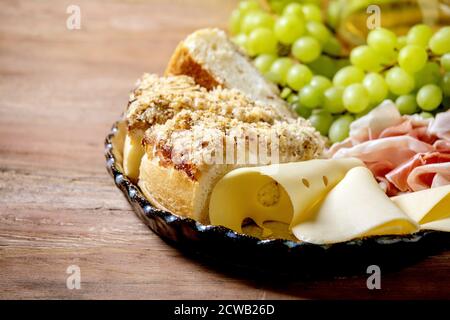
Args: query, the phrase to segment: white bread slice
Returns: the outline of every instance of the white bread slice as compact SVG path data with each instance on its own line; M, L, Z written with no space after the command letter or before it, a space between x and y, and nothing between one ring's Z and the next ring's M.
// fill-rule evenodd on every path
M199 84L209 90L218 86L229 88L237 89L255 100L271 106L281 115L287 118L294 118L298 116L290 109L285 101L279 97L279 91L277 86L265 79L255 67L247 56L229 39L224 31L217 29L208 28L199 30L191 34L183 41L179 44L171 58L165 73L167 75L187 75L193 78Z
M253 100L236 90L217 88L209 91L195 83L191 77L185 76L176 76L162 77L152 74L144 74L142 78L138 81L136 89L131 93L126 115L128 129L124 147L124 173L134 182L138 180L140 162L143 155L142 140L145 130L156 124L163 124L182 110L209 110L219 115L226 114L230 117L240 117L245 110L254 110L253 114L248 112L247 117L256 120L266 121L283 120L283 116L279 115L273 107Z
M250 117L243 115L237 118L232 118L228 115L218 115L207 110L184 110L179 113L162 125L156 125L146 131L143 141L145 148L145 153L142 159L138 184L145 196L158 206L169 210L177 214L190 217L203 223L209 223L208 212L208 207L210 195L215 184L228 172L239 167L268 164L271 162L263 162L256 155L254 163L249 160L254 152L249 145L252 135L266 141L266 150L270 152L275 134L276 139L275 143L279 143L279 158L275 160L282 163L306 160L318 157L324 148L323 140L317 132L303 119L292 119L288 121L275 121L271 123L260 121L258 117ZM246 141L244 151L243 162L236 161L238 156L237 141ZM221 161L206 161L211 154L220 154ZM249 107L244 107L246 113L252 114L259 111ZM231 163L226 160L231 151L234 159ZM221 150L222 154L215 151ZM217 146L223 144L222 148Z

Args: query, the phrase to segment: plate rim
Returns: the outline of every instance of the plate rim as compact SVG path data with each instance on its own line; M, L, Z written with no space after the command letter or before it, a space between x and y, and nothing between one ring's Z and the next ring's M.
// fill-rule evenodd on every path
M231 241L243 241L250 242L256 246L281 246L290 251L305 247L313 247L328 250L337 246L356 246L361 247L361 244L371 242L383 246L390 245L394 243L411 243L420 242L422 238L432 234L441 234L441 231L427 230L421 230L413 234L401 235L387 235L363 237L343 242L326 244L317 244L301 241L295 241L283 239L261 239L247 234L239 233L223 226L213 225L205 225L191 218L177 215L165 210L161 210L155 206L143 195L138 186L133 183L116 165L117 160L113 152L114 146L112 140L119 130L118 125L125 120L121 119L114 122L109 133L106 137L104 142L106 163L108 171L113 178L116 185L124 193L134 210L136 205L140 207L143 212L134 211L144 223L160 236L165 237L148 223L149 215L153 215L163 220L168 224L187 224L197 232L201 234L213 232L221 235L225 238ZM144 218L141 214L144 213Z

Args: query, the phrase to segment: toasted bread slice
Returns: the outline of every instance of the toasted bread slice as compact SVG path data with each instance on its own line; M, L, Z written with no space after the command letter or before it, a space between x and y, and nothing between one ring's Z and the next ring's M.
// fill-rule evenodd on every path
M253 65L249 58L233 44L224 31L217 29L201 29L191 34L183 41L179 44L171 58L165 73L167 75L187 75L191 77L200 85L209 90L218 86L237 89L247 95L252 99L256 100L271 106L279 114L286 118L293 118L298 117L289 108L285 101L279 97L279 91L277 86L265 79Z
M218 115L207 110L183 110L164 124L152 126L145 134L143 141L145 153L142 159L138 184L143 192L149 199L153 199L161 206L177 214L190 217L203 223L209 223L208 208L210 195L215 184L228 172L238 167L261 165L272 163L271 153L275 144L278 148L275 162L280 163L308 160L319 156L324 147L323 140L317 132L304 119L292 119L288 121L277 121L269 122L261 121L261 117L248 117L244 116L233 118L228 114ZM265 158L260 156L261 140L269 156ZM258 113L260 111L244 106L244 114ZM252 139L258 139L258 148L252 149Z
M224 89L220 87L209 91L194 82L193 78L186 76L176 76L162 77L152 74L145 74L138 82L137 86L130 96L128 107L126 113L126 118L128 126L128 133L125 141L124 152L124 172L132 181L137 181L139 174L139 165L144 152L142 145L142 140L145 130L157 124L163 124L183 110L207 110L217 115L225 115L231 118L247 118L253 120L269 122L286 119L282 115L278 114L273 107L253 100L237 90Z

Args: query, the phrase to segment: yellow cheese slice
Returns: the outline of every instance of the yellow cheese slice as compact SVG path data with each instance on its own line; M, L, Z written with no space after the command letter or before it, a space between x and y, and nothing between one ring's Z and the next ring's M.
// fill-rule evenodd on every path
M400 234L408 234L418 230L417 224L399 209L380 188L369 169L362 167L355 167L349 171L341 182L329 192L325 199L312 210L309 218L294 226L291 230L298 239L309 242L319 244L334 243L346 241L360 237L375 235Z
M360 160L353 158L345 159L320 159L300 162L249 168L242 168L234 170L226 175L217 183L212 192L209 207L210 222L215 225L222 225L241 233L242 222L247 218L251 218L259 227L264 227L264 221L276 221L290 224L291 227L308 219L310 210L325 197L330 190L343 179L348 170L357 166L365 166Z
M124 149L124 153L123 164L124 172L131 180L136 181L139 176L139 169L142 157L144 154L144 149L141 143L142 137L127 134L125 138Z
M216 225L222 225L238 232L242 232L242 222L247 218L251 218L259 226L264 228L264 221L277 221L289 224L292 219L292 206L288 195L282 186L268 176L264 175L255 168L243 168L237 169L229 173L216 184L211 195L209 209L209 215L211 224Z
M421 225L421 229L448 231L450 232L450 185L445 185L447 186L438 187L410 193L391 198L394 203L409 216L415 221Z

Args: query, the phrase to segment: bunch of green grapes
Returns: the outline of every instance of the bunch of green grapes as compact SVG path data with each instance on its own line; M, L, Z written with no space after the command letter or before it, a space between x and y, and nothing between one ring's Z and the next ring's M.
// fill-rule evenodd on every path
M348 136L350 124L357 118L366 113L386 99L393 99L402 115L422 112L423 117L432 116L431 112L450 107L450 27L444 27L435 33L429 26L419 25L412 27L406 36L398 37L387 29L379 28L370 32L367 39L367 44L354 48L347 59L341 57L342 51L340 43L323 21L322 13L316 1L300 1L275 0L271 2L280 4L272 13L263 10L256 1L242 1L231 17L230 28L234 41L254 59L254 64L264 75L282 88L281 96L289 102L300 116L308 118L321 134L330 138L331 142L341 141Z

